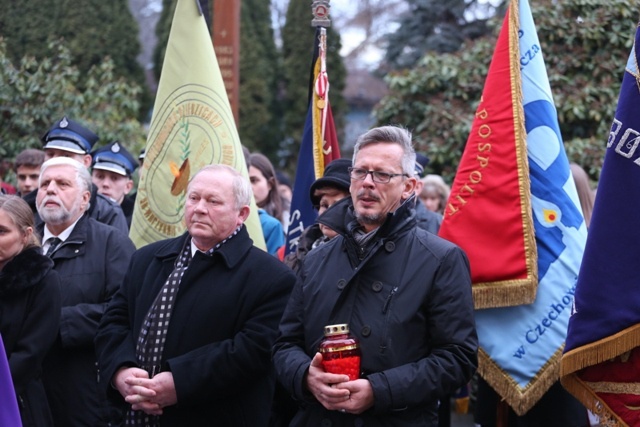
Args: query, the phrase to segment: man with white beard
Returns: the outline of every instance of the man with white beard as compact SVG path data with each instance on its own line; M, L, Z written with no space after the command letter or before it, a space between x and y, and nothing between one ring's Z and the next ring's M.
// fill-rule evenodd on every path
M135 247L128 237L116 228L98 222L85 214L91 195L91 176L83 164L71 158L57 157L47 161L42 165L36 201L37 210L44 223L38 227L43 240L43 251L54 260L54 268L59 274L61 280L62 308L60 328L57 340L45 360L43 367L43 379L55 425L66 426L84 425L105 426L110 422L117 422L115 413L109 408L103 386L99 385L100 374L97 368L93 340L107 302L116 291L122 280Z

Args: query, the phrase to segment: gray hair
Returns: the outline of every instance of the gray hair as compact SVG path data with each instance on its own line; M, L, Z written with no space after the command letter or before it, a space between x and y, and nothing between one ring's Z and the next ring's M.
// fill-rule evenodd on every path
M40 187L42 180L43 173L50 167L55 166L70 166L76 171L76 181L80 190L91 192L92 186L92 181L91 176L83 163L81 163L74 159L67 157L54 157L44 162L42 165L38 182L38 186Z
M235 205L238 210L244 206L248 206L250 204L252 193L252 188L248 179L235 169L230 166L222 164L206 165L198 171L191 179L189 183L189 186L199 174L206 171L215 172L226 172L233 176L232 185L232 189L235 199Z
M354 148L353 159L353 164L355 164L356 158L360 150L365 146L376 143L381 143L396 144L402 147L403 151L403 155L401 160L402 172L410 176L414 176L416 158L416 154L412 144L412 137L411 132L404 128L397 126L389 125L373 128L361 135L357 140Z

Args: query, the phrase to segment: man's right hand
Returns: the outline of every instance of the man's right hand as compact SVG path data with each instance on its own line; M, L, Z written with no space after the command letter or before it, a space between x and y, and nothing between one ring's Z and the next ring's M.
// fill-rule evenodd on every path
M310 364L306 379L306 385L308 389L321 404L328 410L335 410L339 409L344 405L339 405L348 400L350 396L350 391L346 389L340 389L333 386L349 381L348 375L334 374L325 372L322 366L322 355L317 352Z
M138 409L150 414L158 415L163 412L158 404L150 402L156 395L156 391L149 388L138 385L131 385L127 379L134 378L150 379L147 371L139 368L131 367L125 367L118 370L114 376L112 383L127 402L135 406L133 409Z

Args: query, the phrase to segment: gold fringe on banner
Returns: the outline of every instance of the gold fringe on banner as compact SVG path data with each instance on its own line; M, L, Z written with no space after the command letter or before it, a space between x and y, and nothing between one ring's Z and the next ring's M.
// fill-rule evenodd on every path
M322 155L323 139L321 133L322 110L319 106L319 103L324 107L325 100L321 100L313 87L312 90L312 107L313 133L313 148L312 148L314 167L314 174L317 179L323 175L324 167L324 156ZM314 82L312 83L315 87L315 80L320 73L321 65L321 60L319 55L314 65Z
M472 289L475 309L493 308L529 304L535 301L538 286L537 251L533 221L533 214L531 206L531 189L524 115L522 85L519 60L520 55L518 31L519 27L519 2L515 0L510 3L509 20L509 47L512 111L514 126L515 144L520 200L520 216L522 220L523 242L526 271L526 278L482 283L474 283Z
M617 427L628 426L606 403L600 400L596 392L590 384L582 380L578 375L578 371L613 359L640 346L640 323L608 337L571 350L563 355L561 363L561 382L564 388L581 402L587 408L600 417L602 425Z
M612 359L628 351L640 346L640 323L629 328L623 330L613 335L586 345L576 348L564 354L562 358L561 375L563 377L577 371Z
M561 382L564 388L583 404L584 406L600 418L599 425L610 427L630 427L622 419L617 416L607 404L599 399L597 395L585 382L580 379L575 372L566 376L561 376Z
M525 388L522 388L494 362L484 350L479 349L479 361L478 372L482 377L507 403L514 411L517 415L521 416L527 413L559 378L560 366L560 359L562 354L563 348L559 348L547 362L539 371Z
M531 199L531 189L530 174L528 158L525 119L523 104L522 82L520 64L519 30L520 26L519 15L519 4L518 0L513 0L511 5L509 41L512 99L518 101L513 103L514 131L517 142L515 146L521 199L521 216L523 223L523 233L525 257L528 278L531 282L521 292L526 295L527 290L530 297L530 302L522 302L521 304L531 304L535 299L538 283L537 247L535 237Z
M524 304L530 304L534 302L536 297L538 281L537 275L532 272L530 277L525 279L496 282L473 284L472 291L475 309L491 308L512 306Z

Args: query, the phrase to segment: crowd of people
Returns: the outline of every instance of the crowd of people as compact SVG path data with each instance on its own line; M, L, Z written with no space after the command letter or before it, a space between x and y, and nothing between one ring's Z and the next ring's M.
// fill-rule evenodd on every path
M290 211L291 184L262 153L244 151L249 179L227 165L209 165L196 172L188 183L184 210L185 234L136 249L128 236L135 198L133 174L144 160L144 150L136 159L118 140L94 149L99 136L80 123L63 116L42 136L42 150L26 149L12 161L16 187L3 181L0 199L0 329L23 426L321 426L439 426L451 395L468 384L477 368L478 340L475 329L469 263L461 248L437 236L449 190L442 178L424 173L429 158L414 151L409 131L393 125L374 128L358 137L352 158L333 160L308 191L319 218L302 233L296 252L282 256ZM325 371L318 348L326 325L346 324L361 346L359 378ZM268 250L256 249L244 224L254 197Z

